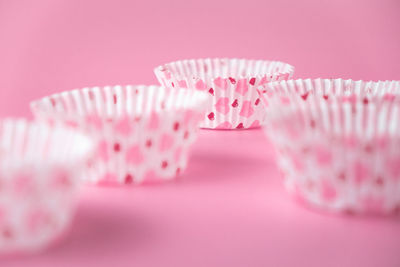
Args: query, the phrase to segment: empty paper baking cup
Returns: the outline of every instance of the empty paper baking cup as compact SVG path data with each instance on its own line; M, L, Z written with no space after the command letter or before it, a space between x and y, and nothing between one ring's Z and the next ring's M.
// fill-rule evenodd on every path
M37 251L46 247L56 239L65 231L71 220L80 186L82 180L80 176L84 172L85 164L92 152L92 144L89 139L69 129L31 123L24 120L5 119L0 121L0 254L17 254Z
M205 115L201 125L202 128L223 129L237 129L258 127L263 124L265 115L265 110L261 103L256 90L257 86L273 81L284 80L288 79L293 75L294 69L291 65L276 61L251 60L241 59L217 59L210 59L184 60L170 63L157 67L154 71L157 78L162 85L168 88L188 88L206 92L209 98Z
M266 132L277 149L278 155L278 164L284 175L287 189L304 202L329 210L356 213L375 213L386 214L400 210L400 81L370 82L335 79L318 79L314 80L294 80L271 83L259 89L268 110Z
M31 108L37 119L51 124L58 123L69 125L86 133L97 142L97 157L89 167L88 180L92 182L109 183L124 183L128 184L161 179L170 179L183 172L187 165L188 151L190 146L196 138L198 130L198 125L204 113L206 96L203 92L177 89L170 90L157 86L116 86L101 88L97 87L71 91L53 95L32 103Z

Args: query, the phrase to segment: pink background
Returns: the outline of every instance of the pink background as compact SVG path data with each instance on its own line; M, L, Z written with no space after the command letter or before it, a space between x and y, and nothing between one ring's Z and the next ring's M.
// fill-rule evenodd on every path
M0 115L29 116L28 101L54 92L87 86L123 84L149 84L156 83L152 70L157 64L184 58L215 57L239 57L282 60L296 66L295 77L336 77L371 80L400 79L400 2L396 0L343 0L273 1L267 0L225 1L209 0L199 1L175 0L171 1L29 0L0 0ZM3 259L2 266L56 266L76 266L94 263L98 266L273 266L281 265L296 266L302 263L307 266L400 266L400 225L398 220L355 218L321 215L298 206L288 198L283 189L272 157L270 145L259 130L236 132L202 131L199 141L193 150L191 163L181 182L129 189L123 188L88 188L82 198L74 225L70 233L61 244L44 254L23 259Z
M340 0L336 1L320 0L309 0L301 1L285 0L273 1L269 0L223 1L212 0L194 1L182 0L162 1L148 0L144 1L120 0L109 1L93 0L0 0L0 115L28 115L27 104L30 100L52 92L93 85L136 84L151 84L156 82L151 69L159 64L183 58L214 57L242 57L260 59L275 59L288 62L296 67L295 77L337 77L359 79L400 79L400 15L400 2L396 0Z

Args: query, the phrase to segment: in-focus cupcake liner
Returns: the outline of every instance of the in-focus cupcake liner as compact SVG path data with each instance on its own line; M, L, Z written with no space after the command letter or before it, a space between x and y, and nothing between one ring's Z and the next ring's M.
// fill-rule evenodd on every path
M21 119L5 119L0 121L0 254L17 254L41 250L57 239L66 229L72 219L81 182L81 176L85 169L85 162L90 156L93 147L91 141L84 136L65 128L52 128L47 125L31 123Z
M207 98L203 92L175 89L171 90L156 86L116 86L101 88L97 87L71 91L53 95L32 103L31 107L36 119L50 123L62 123L76 128L86 133L97 142L97 158L89 164L89 173L87 179L92 182L107 183L138 183L146 181L162 179L171 179L184 171L187 164L189 147L197 137L198 125L204 113L204 104Z
M271 83L260 88L261 97L267 109L267 125L265 131L277 149L279 167L284 175L286 188L306 203L333 211L343 211L357 213L375 213L384 214L400 211L400 81L369 82L335 79L293 80Z
M250 128L257 127L263 124L265 111L260 102L259 96L256 90L258 86L271 81L287 80L293 76L294 69L291 65L277 61L252 60L240 59L214 58L216 59L197 59L177 61L157 67L154 71L157 78L162 85L168 88L185 88L194 89L207 92L209 99L204 119L200 126L204 128L219 129L233 129Z

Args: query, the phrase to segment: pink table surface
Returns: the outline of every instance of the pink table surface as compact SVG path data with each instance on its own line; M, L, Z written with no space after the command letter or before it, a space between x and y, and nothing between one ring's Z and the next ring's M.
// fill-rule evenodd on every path
M20 258L8 258L0 260L0 266L209 266L364 266L400 266L400 220L396 218L372 218L321 214L297 204L286 194L276 167L271 146L260 130L234 131L218 131L202 130L198 141L193 148L189 168L178 181L161 184L138 187L89 187L84 191L72 228L61 242L42 254Z

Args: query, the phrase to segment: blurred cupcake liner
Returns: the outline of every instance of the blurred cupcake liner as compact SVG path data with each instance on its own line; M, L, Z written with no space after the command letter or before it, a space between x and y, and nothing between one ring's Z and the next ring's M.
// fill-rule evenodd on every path
M97 87L71 91L53 95L32 103L31 108L37 119L51 124L58 123L69 125L86 133L97 142L97 157L89 165L88 180L95 183L126 183L126 184L155 181L162 179L171 179L184 171L187 165L189 146L197 139L198 125L204 113L204 106L207 96L202 92L176 89L170 90L157 86L115 86L101 88Z
M307 80L293 80L271 83L259 88L260 95L268 111L266 133L276 147L278 164L284 175L286 188L303 202L322 208L334 211L343 211L353 213L371 213L386 214L400 211L400 81L370 82L335 79Z
M33 123L20 119L5 119L0 121L0 254L16 254L40 251L56 240L67 228L73 215L81 181L81 176L85 169L85 163L92 153L93 146L90 140L84 136L65 128L52 128L46 125Z
M256 90L258 86L271 81L287 80L293 76L294 68L290 65L282 62L274 61L253 60L239 59L216 58L214 59L197 59L177 61L157 67L154 71L157 78L162 85L168 88L185 88L194 89L206 92L209 96L206 112L201 127L215 129L231 129L252 128L262 125L265 114L265 110L260 103L259 95Z

